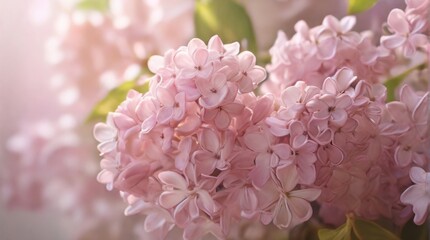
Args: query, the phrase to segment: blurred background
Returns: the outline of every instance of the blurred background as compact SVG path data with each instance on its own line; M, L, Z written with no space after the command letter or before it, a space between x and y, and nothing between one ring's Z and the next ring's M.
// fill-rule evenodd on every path
M55 122L65 114L74 118L73 130L78 128L92 109L91 105L95 103L128 74L148 58L150 54L162 54L164 50L184 44L193 36L193 1L177 1L165 0L155 1L135 0L111 1L112 12L105 16L94 15L83 17L94 26L107 29L104 23L112 20L112 30L104 30L104 38L98 39L96 28L84 29L75 29L71 27L58 30L58 23L65 20L61 16L72 16L79 23L80 14L74 15L72 6L77 1L31 0L19 0L11 1L1 0L0 9L0 175L2 194L6 196L0 203L0 227L1 239L7 240L18 239L102 239L101 235L97 235L97 231L79 237L76 233L81 227L75 220L77 214L65 214L63 203L55 203L61 199L57 190L49 194L49 200L38 206L32 206L32 202L38 199L30 193L35 187L17 189L16 185L8 184L11 178L40 177L35 171L41 171L39 166L22 171L11 168L24 158L36 159L39 153L36 146L31 146L20 137L14 138L23 129L29 129L31 124L40 121L51 121ZM311 27L320 24L325 15L331 14L337 17L346 16L347 0L240 0L250 16L255 30L260 51L267 51L275 40L277 31L283 29L290 37L294 32L293 26L299 20L304 19ZM358 16L356 30L371 29L379 31L391 8L404 6L401 0L380 0L374 8ZM111 55L111 42L98 50L102 58L124 58L113 63L104 63L106 68L96 72L88 62L96 61L93 55L81 54L100 46L99 41L105 42L112 39L126 42L130 40L133 52L130 56L121 44L117 55ZM161 25L151 25L151 19L140 19L147 11L154 11L156 4L162 5L163 15L174 19ZM98 167L97 151L93 142L83 144L92 150L90 159L80 159L80 161L90 161ZM113 199L116 199L120 207L107 209L121 216L124 206L116 193L110 193ZM147 27L162 26L164 30L139 33L136 29ZM104 192L104 186L95 182L98 168L85 176L90 179ZM64 57L53 61L52 48L72 58ZM165 36L174 37L178 40L157 45ZM91 138L91 124L87 124L86 132L78 136ZM48 178L37 182L49 185L56 178ZM10 191L25 191L18 197L11 197ZM99 25L98 17L107 18L103 24ZM176 14L181 14L181 21L175 21ZM26 204L13 204L19 199ZM75 88L82 93L76 97ZM185 31L173 32L176 27ZM73 82L73 87L68 86L67 81ZM42 165L47 171L51 165ZM62 156L53 154L51 158ZM79 52L76 57L73 51Z

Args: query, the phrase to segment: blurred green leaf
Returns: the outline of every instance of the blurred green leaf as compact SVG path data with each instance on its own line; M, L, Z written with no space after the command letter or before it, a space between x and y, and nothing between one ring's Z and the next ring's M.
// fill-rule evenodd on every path
M238 42L242 44L244 39L246 41L247 45L246 49L255 53L257 52L257 47L255 35L250 18L243 6L232 0L197 0L195 7L195 14L194 14L196 37L203 39L202 40L207 41L214 35L219 35L224 43Z
M401 239L406 240L412 239L417 240L426 240L430 239L429 233L429 229L427 223L427 222L419 226L414 223L412 219L406 223L402 230L401 237Z
M353 226L353 230L358 239L373 240L378 240L382 239L387 240L400 240L400 238L399 238L391 232L375 223L370 221L367 221L359 219L355 219Z
M348 14L355 14L363 12L373 7L378 1L379 0L349 0L348 10Z
M347 220L345 224L336 229L319 229L318 234L320 240L383 240L400 240L396 235L384 228L373 222L364 220L358 219L353 216L347 216Z
M97 103L93 110L88 117L86 122L99 121L105 121L108 113L115 111L119 104L125 100L129 90L133 89L139 92L144 93L148 91L149 87L148 82L142 85L138 85L136 81L126 81L117 87L111 90L102 100Z
M318 232L318 236L320 240L350 240L354 239L352 235L351 237L352 230L351 232L352 224L352 219L348 217L346 223L342 225L336 229L320 229Z
M108 10L109 8L109 0L81 0L76 4L76 8L80 10L91 11L97 11L104 12Z
M394 101L395 99L395 92L397 88L409 74L415 70L421 70L427 67L427 65L426 63L422 63L422 64L416 66L409 69L408 69L402 73L387 80L384 84L386 86L387 90L387 102Z

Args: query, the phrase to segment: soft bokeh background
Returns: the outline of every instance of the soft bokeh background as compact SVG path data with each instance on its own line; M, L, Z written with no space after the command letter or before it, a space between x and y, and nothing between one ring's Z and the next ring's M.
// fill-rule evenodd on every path
M44 59L44 46L48 37L52 32L52 25L49 21L49 9L46 4L48 0L16 0L12 1L0 0L0 144L0 168L4 169L6 141L26 119L52 118L58 105L54 93L49 86L50 70ZM287 19L289 23L281 25L291 35L293 31L293 25L297 20L304 19L312 26L320 24L324 15L331 14L342 17L346 11L346 0L315 0L311 1L301 0L292 0L276 1L271 5L261 5L270 0L243 0L240 2L249 2L247 7L253 21L256 22L256 31L268 31L261 45L267 47L271 45L270 38L275 37L279 21ZM70 234L73 230L65 219L53 210L39 210L31 212L18 209L9 210L0 204L0 238L4 240L25 239L70 239ZM392 6L403 7L402 1L392 0L381 0L376 9L359 16L357 29L365 29L370 26L378 30ZM279 11L281 6L284 6L285 15L280 18L271 13L275 10ZM287 2L296 8L289 8ZM263 17L264 21L257 21ZM266 10L270 13L262 13Z
M21 122L26 118L31 118L42 116L48 117L53 115L53 101L48 87L49 68L44 61L44 45L50 30L49 25L31 23L31 14L35 13L35 2L27 0L8 1L2 0L0 4L0 108L2 113L0 119L0 166L2 170L6 156L5 149L7 138L14 133ZM17 209L10 210L0 205L0 227L1 239L7 240L24 239L67 239L69 229L66 226L65 222L53 211L37 211L33 212Z

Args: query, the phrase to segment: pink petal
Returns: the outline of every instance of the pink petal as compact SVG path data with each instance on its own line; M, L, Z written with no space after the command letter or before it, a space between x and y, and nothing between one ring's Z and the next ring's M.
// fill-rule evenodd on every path
M108 153L114 150L117 146L117 142L115 141L110 141L108 142L104 142L97 145L97 148L98 150L101 154Z
M186 192L179 190L175 190L171 191L166 191L162 193L161 194L159 198L159 202L161 206L167 209L173 208L189 196L188 195Z
M102 142L107 141L114 139L117 135L117 131L115 129L108 125L104 123L97 123L94 128L93 133L94 136L98 142Z
M191 57L188 53L183 51L180 51L176 53L174 57L174 61L177 67L181 69L186 68L194 68L194 63Z
M312 208L308 201L305 200L301 198L290 197L289 199L288 197L288 206L290 209L292 213L295 223L296 224L304 222L308 220L312 215Z
M199 66L201 67L205 66L206 63L208 59L209 54L207 50L208 49L200 48L198 50L197 48L193 54L193 57L195 65L195 66Z
M201 190L197 192L197 193L199 197L198 200L199 206L201 206L201 209L205 211L206 213L210 215L214 214L217 210L217 207L215 202L212 197L208 192L204 190Z
M200 105L208 109L212 109L219 106L223 100L224 100L228 93L228 89L227 87L223 87L217 91L217 93L210 94L206 96L202 96L199 100Z
M257 209L258 201L257 196L256 196L254 191L253 188L247 187L246 187L242 190L242 194L240 194L240 205L245 208L251 210L251 211Z
M282 159L289 159L291 158L291 154L292 150L290 146L287 144L278 144L274 146L272 146L272 149L276 155L277 155Z
M157 73L159 70L165 66L165 60L163 56L155 55L153 56L151 56L148 61L148 66L149 70L153 73Z
M276 175L280 182L282 186L284 191L287 192L291 191L297 185L298 181L298 175L297 168L293 165L289 165L287 166L282 166L277 168L276 171Z
M395 30L396 33L401 33L399 34L405 35L410 33L410 27L405 15L405 14L402 10L398 9L393 9L390 13L388 17L387 22L390 27Z
M197 199L198 198L194 197L188 201L189 215L191 219L195 219L200 216L200 211L198 207L197 200Z
M263 81L266 77L266 73L265 69L259 66L255 66L254 68L249 71L248 72L248 77L250 77L253 81L254 84L257 84Z
M409 165L412 161L412 155L413 155L411 150L406 150L404 146L401 145L396 148L394 157L395 157L396 164L401 167L405 167Z
M213 153L217 153L219 151L220 145L220 140L218 136L215 132L215 131L209 128L204 128L201 133L199 138L201 146L206 150Z
M300 98L302 93L301 93L300 89L294 86L291 86L283 90L281 98L283 105L287 107L290 107L297 103L297 102Z
M339 33L342 32L342 27L338 19L331 15L327 15L323 20L323 25L334 31ZM348 21L348 19L345 20Z
M292 214L286 202L286 200L282 199L280 199L277 204L274 213L274 217L273 222L277 227L282 228L287 228L290 226L292 218Z
M97 181L103 184L106 184L111 183L114 179L115 174L110 171L105 169L102 170L102 171L98 173L97 177Z
M319 42L318 49L318 56L323 60L327 60L331 59L335 56L337 47L337 38L335 37L327 37Z
M250 132L252 133L248 133L244 136L244 140L245 144L247 147L255 152L262 153L266 152L269 147L269 143L268 140L264 134L265 133L255 132Z
M409 40L412 45L416 47L423 46L425 46L428 42L428 37L426 35L422 34L413 34L413 35L409 37Z
M160 172L158 175L159 180L164 184L170 186L183 190L187 190L188 186L188 184L185 180L183 176L175 172L171 171L163 171L165 172Z
M255 162L256 162L256 166L251 171L249 174L250 179L251 179L253 184L258 187L261 187L269 180L271 172L272 171L270 165L270 159L271 155L267 153L263 154L261 154L257 155Z
M158 229L163 228L161 227L165 224L166 220L157 214L155 213L151 214L148 214L145 219L144 226L144 230L147 232L152 232Z
M227 112L231 114L240 114L243 110L245 107L246 106L240 103L229 103L231 104L224 105L222 108Z
M413 210L415 214L414 218L414 222L418 225L422 225L427 219L429 206L429 200L427 196L426 198L422 198L413 204Z
M198 151L194 152L193 157L193 159L196 165L196 168L197 174L203 174L210 175L215 170L218 159L216 159L213 153L211 153L201 150L203 151Z
M427 174L422 168L418 167L412 167L410 170L410 176L411 180L415 183L426 183L427 181Z
M407 41L406 37L398 35L391 35L389 36L382 36L381 39L381 45L388 49L393 49L397 48L401 46Z
M243 51L245 52L240 53L238 57L239 57L240 69L246 71L251 68L255 65L256 60L255 55L248 51Z
M215 126L219 129L226 129L230 125L231 119L230 115L226 112L227 111L222 110L220 111L219 111L214 120Z
M346 111L342 109L337 109L337 108L331 113L331 117L330 122L339 127L343 126L346 122L348 118L347 112Z
M157 119L158 123L162 124L166 124L166 123L170 122L171 119L173 114L173 108L171 107L162 107L159 111L157 115Z
M342 27L342 32L344 32L344 33L351 30L354 26L356 23L356 17L354 16L347 16L343 18L342 18L340 22L340 23Z
M336 105L335 103L336 108L340 108L344 109L350 107L352 103L352 99L347 95L345 94L344 94L340 95L340 96L336 98Z
M320 195L322 190L318 189L308 188L310 189L305 189L292 191L289 193L289 197L300 198L304 199L308 201L315 201Z

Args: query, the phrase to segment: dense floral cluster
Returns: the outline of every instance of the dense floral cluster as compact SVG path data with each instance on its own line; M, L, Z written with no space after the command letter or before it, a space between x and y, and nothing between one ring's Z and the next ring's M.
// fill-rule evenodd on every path
M311 29L302 21L296 25L297 34L289 41L282 32L271 51L272 63L267 67L270 75L263 88L264 96L256 96L253 92L266 77L265 69L255 65L255 56L247 51L239 53L239 44L223 44L218 36L212 37L207 45L198 39L191 40L187 46L150 59L148 65L154 76L148 80L149 91L144 94L132 90L116 111L108 115L107 122L95 125L94 134L99 143L98 148L103 158L98 180L110 189L118 189L129 206L125 214L147 214L144 229L160 239L176 226L183 230L183 239L197 239L209 233L220 239L227 238L232 225L245 219L266 225L271 223L282 229L289 229L310 219L313 214L312 202L325 223L339 225L345 221L345 215L350 214L371 220L386 218L401 226L414 214L416 224L422 224L427 216L430 200L427 196L427 172L430 161L428 149L429 92L416 92L406 84L400 88L399 101L386 102L387 90L380 82L399 61L398 52L409 59L419 51L427 50L428 39L423 33L428 30L424 18L427 10L417 1L407 1L406 14L397 8L390 13L388 23L392 35L381 37L381 46L373 45L370 34L351 32L355 20L352 16L339 20L331 16L325 18L322 25Z
M289 40L283 32L279 32L276 42L270 51L272 59L267 69L271 77L271 81L267 82L262 88L264 92L270 92L279 97L283 88L294 85L299 80L315 86L321 87L324 80L335 73L339 68L346 67L352 69L359 79L364 79L369 82L374 83L379 82L385 78L396 62L396 50L409 59L414 57L417 49L425 49L428 43L428 17L429 1L421 1L406 1L407 5L406 11L395 9L390 12L387 22L391 34L380 38L381 45L375 45L371 30L360 33L352 31L357 19L353 16L347 16L340 20L332 16L325 17L321 25L311 28L303 21L299 21L295 26L296 34Z
M320 144L328 144L318 157L316 185L320 186L322 190L320 215L328 222L338 225L344 221L345 213L351 212L369 219L390 218L400 224L409 219L411 210L409 204L414 205L415 222L422 224L426 218L429 201L419 197L425 195L422 176L417 180L419 172L430 170L428 164L428 95L423 93L414 93L408 85L399 90L400 102L385 103L386 93L384 87L377 83L386 80L391 69L405 64L403 58L418 59L428 62L429 50L428 27L429 1L406 1L406 10L394 9L390 12L387 22L389 34L380 38L380 46L374 45L370 34L351 31L355 21L354 17L348 16L339 21L330 15L325 18L322 25L309 29L305 22L298 22L295 27L297 32L289 41L282 32L271 50L272 62L268 67L270 78L262 88L264 92L270 92L276 94L283 115L269 118L268 123L277 128L273 133L287 133L292 116L296 116L296 110L284 110L292 107L296 100L304 103L307 109L325 109L322 113L325 118L332 118L321 122L319 112L304 123L306 133ZM311 98L319 88L325 91L323 99L315 102ZM410 184L411 179L415 184L399 197ZM351 98L339 97L339 93L345 93ZM327 91L335 95L328 98ZM338 70L346 67L352 70ZM410 178L406 177L411 168ZM310 92L304 91L308 87ZM311 104L305 104L309 100ZM422 168L418 171L417 166Z

